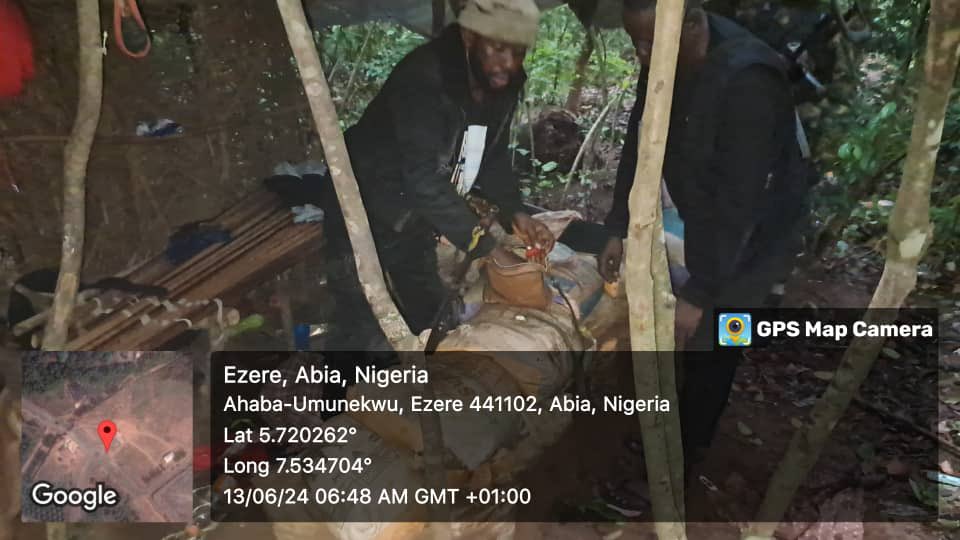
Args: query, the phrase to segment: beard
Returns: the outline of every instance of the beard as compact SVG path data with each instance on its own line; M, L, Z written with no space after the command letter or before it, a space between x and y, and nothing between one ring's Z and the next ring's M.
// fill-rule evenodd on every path
M479 86L485 91L499 92L507 89L514 84L515 78L508 75L508 81L506 86L500 88L496 88L492 86L491 80L487 73L483 71L483 61L475 49L468 52L468 67L473 78Z

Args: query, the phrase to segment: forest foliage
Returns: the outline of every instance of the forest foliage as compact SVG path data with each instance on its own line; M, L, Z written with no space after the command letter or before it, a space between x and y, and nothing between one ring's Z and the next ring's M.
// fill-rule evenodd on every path
M909 139L914 98L922 64L922 53L929 16L929 0L875 0L866 3L874 37L857 46L836 38L838 57L836 76L824 100L799 107L811 140L822 179L816 190L814 223L822 254L842 255L853 245L870 246L880 254ZM349 27L335 27L316 34L344 127L352 125L389 75L394 65L408 52L428 38L395 25L379 22ZM525 64L528 77L524 100L513 127L519 131L540 111L563 108L578 75L576 67L589 33L569 9L562 7L545 12L536 48L528 52ZM622 144L627 114L638 72L631 44L623 29L595 30L593 49L583 74L582 105L577 112L579 128L585 135L602 109L613 99L620 100L598 132L599 137L617 147ZM960 102L953 100L948 112L933 193L931 216L935 228L934 241L924 263L953 272L960 260ZM555 163L534 163L533 169L524 171L526 185L540 190L565 189L566 177ZM608 174L616 168L616 155L598 166ZM587 170L574 180L590 184L592 171ZM530 150L515 145L517 153L524 154Z

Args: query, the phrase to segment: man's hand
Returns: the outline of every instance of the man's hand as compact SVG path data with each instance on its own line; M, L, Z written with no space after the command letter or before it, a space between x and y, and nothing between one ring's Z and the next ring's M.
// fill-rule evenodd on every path
M598 258L598 270L605 281L611 283L615 282L619 277L619 271L623 255L623 246L622 239L613 235L608 241Z
M512 252L507 250L501 246L497 246L490 252L489 257L491 259L501 266L511 266L523 263L524 259Z
M517 212L513 217L512 224L514 232L528 247L533 247L543 251L544 254L548 254L554 247L555 239L550 230L541 222L533 218L528 214L521 212Z
M688 341L692 337L700 323L703 311L702 308L696 306L678 297L675 310L675 348L678 350L684 350Z

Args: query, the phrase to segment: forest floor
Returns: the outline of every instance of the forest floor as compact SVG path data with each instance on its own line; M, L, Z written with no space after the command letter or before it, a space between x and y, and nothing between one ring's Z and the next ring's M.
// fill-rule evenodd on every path
M832 434L831 442L799 493L787 518L797 523L781 528L786 538L819 539L848 538L948 538L958 534L958 521L929 525L937 520L938 494L940 517L960 518L960 490L929 483L923 474L933 470L953 475L960 470L960 314L960 275L955 271L935 271L922 266L917 288L907 301L907 307L937 309L940 323L939 355L916 355L908 343L889 341L858 396ZM738 538L734 523L748 520L758 507L770 478L801 419L805 417L839 363L838 355L750 352L740 366L729 404L721 421L715 443L705 462L692 473L687 511L690 521L706 523L691 529L691 538ZM883 255L871 247L861 246L802 263L788 283L784 307L866 308L883 269ZM539 472L557 491L569 493L571 505L582 511L597 507L582 490L583 485L597 485L610 477L643 475L624 440L639 440L639 427L631 424L599 425L592 420L577 423L561 444L558 454L578 453L578 444L600 437L609 442L604 456L592 456L577 474L560 474L546 461ZM587 220L602 221L612 198L613 170L596 173L594 183L545 190L535 194L536 203L549 209L578 208ZM594 383L611 391L630 391L630 362L612 359L595 367ZM832 521L863 523L847 531L812 524ZM605 538L614 530L605 525L586 537ZM949 444L937 445L934 436ZM577 532L587 536L588 526Z

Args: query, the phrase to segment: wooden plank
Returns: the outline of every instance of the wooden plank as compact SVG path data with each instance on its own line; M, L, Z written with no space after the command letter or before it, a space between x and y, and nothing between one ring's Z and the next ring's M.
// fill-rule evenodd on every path
M304 252L304 247L319 240L323 228L317 224L303 225L293 225L264 238L261 249L255 249L227 260L216 272L209 274L205 280L197 282L187 293L187 298L204 299L218 298L226 300L249 287L254 286L263 279L297 263ZM187 329L185 324L162 326L144 326L134 319L128 330L113 335L109 338L97 343L97 350L147 350L161 346ZM215 313L216 306L212 303L204 306L195 306L177 314L177 318L198 319ZM163 308L159 308L158 318L164 315Z
M189 294L188 280L200 272L215 273L215 267L234 257L241 255L271 232L271 227L279 227L284 221L290 219L289 213L277 212L255 222L249 229L242 232L229 243L210 247L211 254L201 258L193 264L185 263L176 268L172 274L159 281L159 285L166 287L171 298L185 298L189 300L204 300ZM147 301L139 301L127 309L129 315L119 312L108 315L106 320L98 325L95 330L77 338L76 342L80 350L96 349L100 343L129 328L143 314L150 315L151 310L156 313L164 308L155 306Z
M163 286L168 289L168 301L179 309L173 314L155 301L140 299L116 306L112 313L93 315L94 303L90 301L78 322L86 330L70 342L68 347L79 350L147 350L161 346L187 328L186 324L156 323L173 318L199 319L216 312L215 304L202 305L198 302L215 298L224 300L297 263L308 246L317 244L322 235L322 224L294 224L289 209L272 193L262 190L250 194L209 222L231 231L233 241L208 247L181 265L175 266L168 261L164 252L122 274L133 282ZM143 315L153 321L145 326L140 321ZM198 303L194 305L182 306L181 300Z

